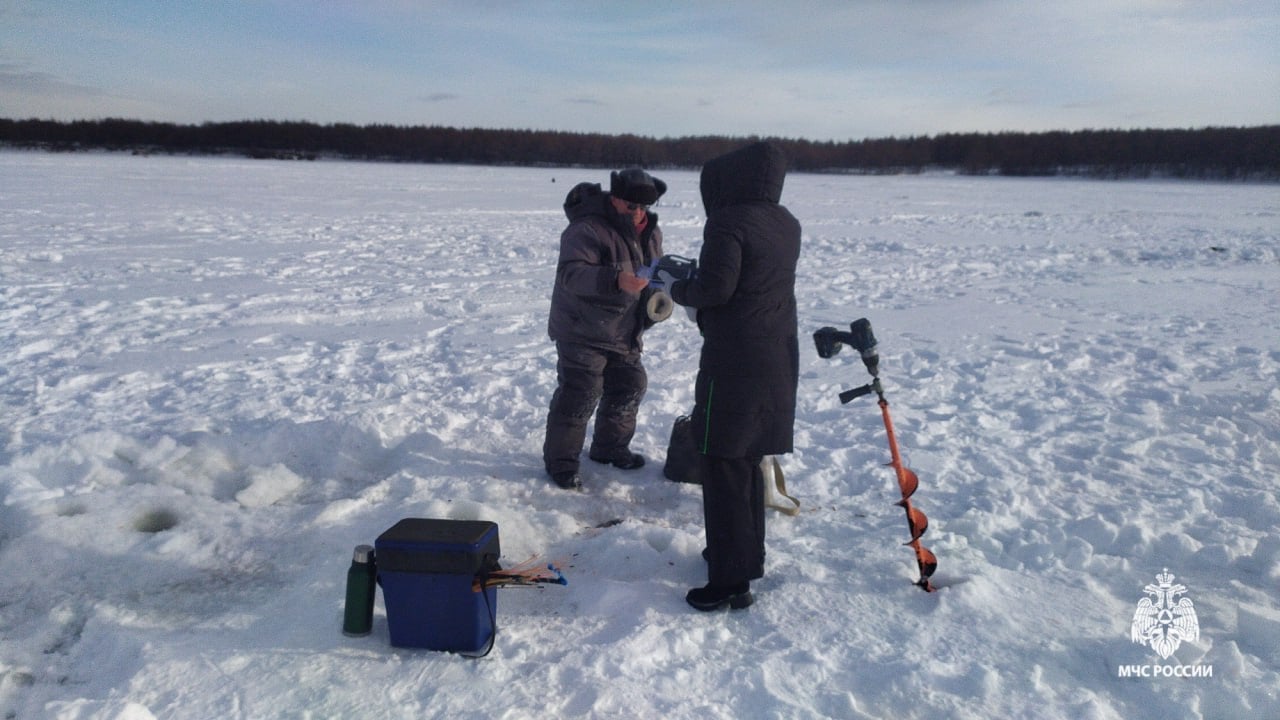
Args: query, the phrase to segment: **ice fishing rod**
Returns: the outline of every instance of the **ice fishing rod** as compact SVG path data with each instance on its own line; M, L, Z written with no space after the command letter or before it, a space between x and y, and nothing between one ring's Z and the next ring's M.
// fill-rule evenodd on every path
M474 579L472 589L476 592L493 587L527 587L548 584L568 585L567 581L559 567L552 563L544 563L540 560L533 558L510 569L493 569L479 575Z
M849 332L843 332L833 327L822 327L814 333L815 346L820 357L826 360L834 357L845 343L859 352L864 365L873 379L869 384L840 392L839 399L844 405L857 398L873 393L877 395L887 436L891 457L890 465L895 471L902 498L895 504L905 509L911 539L905 544L914 550L921 578L913 583L930 593L936 588L929 581L937 566L937 557L920 543L920 537L927 531L928 519L923 512L912 506L910 499L918 487L918 477L914 471L904 466L899 450L886 396L879 377L879 360L876 341L869 320L862 318L851 323Z

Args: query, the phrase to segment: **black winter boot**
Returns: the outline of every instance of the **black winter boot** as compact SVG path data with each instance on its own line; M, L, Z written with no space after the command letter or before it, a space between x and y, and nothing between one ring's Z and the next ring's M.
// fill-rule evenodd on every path
M621 454L610 457L598 456L589 454L590 459L598 463L609 464L620 469L627 470L637 469L643 467L645 463L645 459L641 454L626 451Z
M580 475L577 471L565 471L551 474L551 478L556 485L563 489L574 490L580 490L582 486Z
M742 609L750 606L755 601L749 589L749 583L745 582L736 585L719 587L710 585L700 588L691 589L685 597L689 605L700 611L712 611L720 609L726 604L732 609Z

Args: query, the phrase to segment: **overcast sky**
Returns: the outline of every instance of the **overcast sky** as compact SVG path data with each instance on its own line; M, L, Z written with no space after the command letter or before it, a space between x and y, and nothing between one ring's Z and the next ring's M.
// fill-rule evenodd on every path
M1280 123L1280 0L926 0L611 2L495 2L488 0L270 0L252 1L0 0L0 117L74 119L116 117L184 123L253 119L556 130L668 137L711 134L841 140L975 131L1242 126Z

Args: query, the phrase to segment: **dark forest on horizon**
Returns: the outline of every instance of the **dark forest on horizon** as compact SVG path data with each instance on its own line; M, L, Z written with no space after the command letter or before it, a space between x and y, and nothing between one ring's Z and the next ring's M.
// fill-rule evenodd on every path
M104 150L144 154L237 155L254 158L313 160L319 158L390 162L539 166L697 168L711 158L753 140L768 139L784 147L794 171L871 174L897 174L941 170L973 175L1040 176L1070 175L1103 178L1175 178L1225 180L1280 181L1280 125L1234 128L1099 130L941 134L934 136L835 141L777 138L706 136L671 138L532 130L341 124L256 120L189 125L122 119L68 121L0 119L0 146L57 151Z

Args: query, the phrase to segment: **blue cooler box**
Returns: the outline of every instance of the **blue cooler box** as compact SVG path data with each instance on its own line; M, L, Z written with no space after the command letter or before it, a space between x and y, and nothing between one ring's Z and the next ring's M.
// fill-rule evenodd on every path
M496 629L496 587L478 591L472 588L477 575L497 567L500 554L498 526L493 522L407 518L400 521L377 537L375 544L377 571L388 619L390 641L393 646L464 652L476 651L485 646Z

